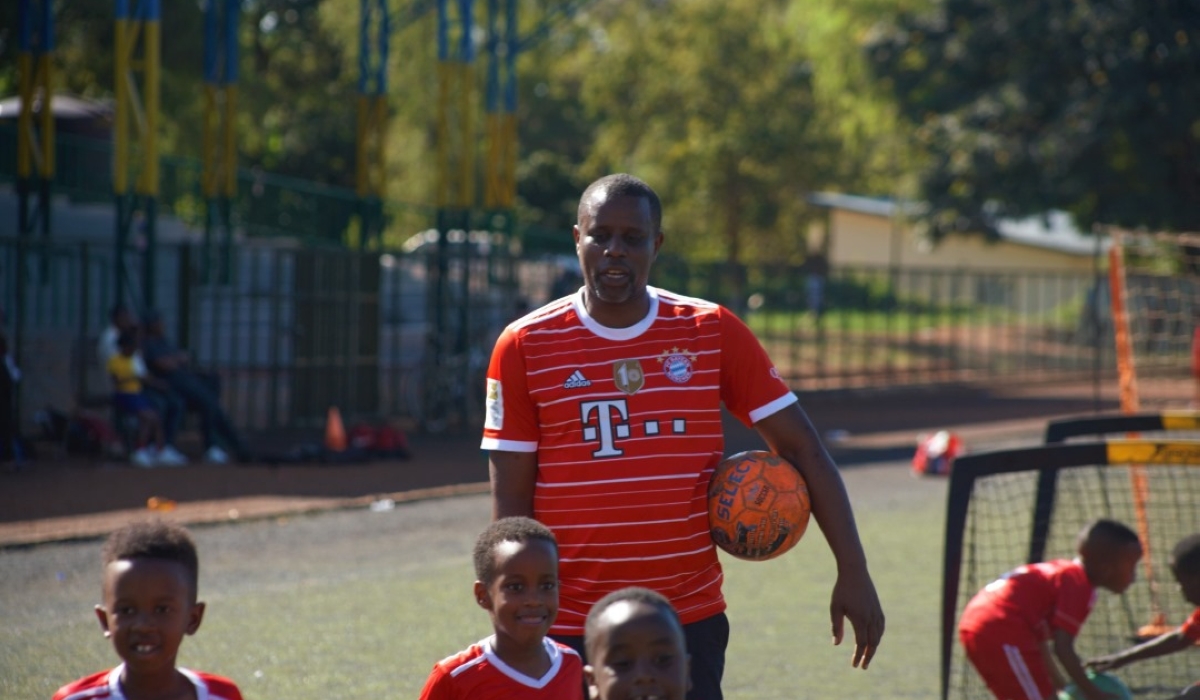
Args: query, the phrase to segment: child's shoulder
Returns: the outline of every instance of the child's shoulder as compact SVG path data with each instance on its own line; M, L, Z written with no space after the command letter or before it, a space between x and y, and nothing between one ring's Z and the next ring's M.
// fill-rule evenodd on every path
M552 638L546 637L544 642L549 650L553 650L567 658L573 657L577 659L581 658L579 654L575 649Z
M79 700L107 698L113 696L113 685L110 681L109 677L115 669L107 669L84 677L63 686L54 694L53 700Z
M231 679L214 674L201 671L179 668L178 670L190 679L194 685L203 686L207 691L207 697L211 700L242 700L239 688Z
M457 652L440 660L435 663L435 668L441 669L445 671L449 671L482 658L486 655L486 644L487 640L481 640L464 649Z

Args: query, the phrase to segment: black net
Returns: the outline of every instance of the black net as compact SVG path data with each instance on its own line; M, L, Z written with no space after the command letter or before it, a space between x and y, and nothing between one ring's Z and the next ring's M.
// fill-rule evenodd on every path
M1183 599L1168 566L1171 550L1180 538L1200 531L1200 467L1156 464L1141 466L1121 465L1107 466L1080 466L1052 469L1057 473L1053 506L1047 522L1043 560L1076 557L1076 537L1089 521L1102 516L1120 521L1141 533L1146 551L1135 582L1123 595L1098 590L1097 602L1076 641L1076 649L1082 659L1113 653L1144 639L1146 634L1175 630L1191 613L1194 608ZM980 477L974 483L967 506L955 616L956 620L970 598L985 585L1029 559L1040 470L1032 469ZM1163 698L1200 679L1200 648L1129 664L1114 672L1141 698ZM965 658L955 632L950 673L950 698L991 698L984 684ZM1139 514L1138 493L1144 507Z

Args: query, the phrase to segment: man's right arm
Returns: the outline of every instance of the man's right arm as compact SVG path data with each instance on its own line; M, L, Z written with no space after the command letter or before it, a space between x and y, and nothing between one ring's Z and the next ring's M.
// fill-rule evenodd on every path
M514 516L533 517L533 500L537 471L537 452L517 452L493 450L489 452L489 469L492 492L492 507L493 519Z

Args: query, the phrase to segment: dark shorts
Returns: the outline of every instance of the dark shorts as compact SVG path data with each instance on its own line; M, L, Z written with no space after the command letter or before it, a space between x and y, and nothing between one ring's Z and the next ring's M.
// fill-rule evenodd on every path
M142 393L135 394L121 393L116 393L114 396L114 404L118 411L126 413L138 413L145 410L152 410L154 407L150 400Z
M684 625L685 640L690 661L692 687L687 696L687 700L723 700L721 685L730 630L728 619L724 612L703 620ZM587 663L582 636L569 636L551 635L554 639L576 650Z

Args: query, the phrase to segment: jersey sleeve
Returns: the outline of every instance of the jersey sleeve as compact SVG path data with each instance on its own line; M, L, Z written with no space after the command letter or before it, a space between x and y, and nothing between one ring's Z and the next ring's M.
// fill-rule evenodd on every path
M730 311L722 307L720 311L721 353L721 398L727 409L748 427L799 400L783 380L759 341L745 323Z
M1055 607L1050 621L1051 627L1061 629L1073 637L1077 635L1091 611L1096 595L1096 591L1087 580L1080 567L1073 575L1066 572L1059 576L1056 587Z
M533 452L538 449L539 431L536 406L528 388L526 364L522 352L519 333L510 327L503 331L497 341L490 362L487 374L484 432L481 448L485 450L497 450L517 452Z
M420 693L419 700L453 700L455 696L452 689L451 677L441 665L435 665Z
M1198 606L1180 627L1180 633L1186 638L1195 642L1200 642L1200 608Z

